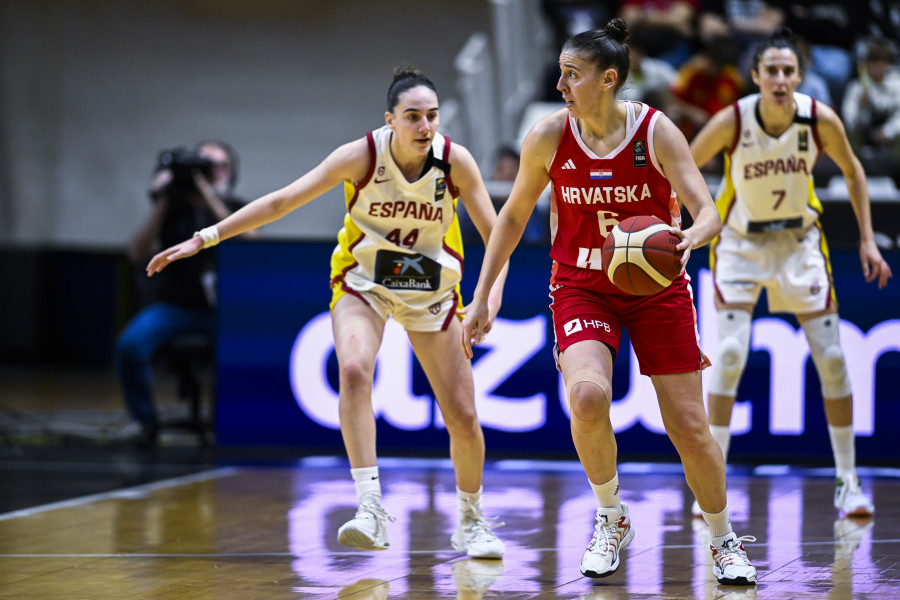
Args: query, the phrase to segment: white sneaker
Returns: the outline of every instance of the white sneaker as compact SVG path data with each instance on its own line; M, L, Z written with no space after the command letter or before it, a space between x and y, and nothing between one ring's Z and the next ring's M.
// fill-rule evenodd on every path
M730 585L755 585L757 578L757 571L755 567L750 561L743 547L743 541L755 542L756 538L752 536L737 537L733 532L720 538L714 538L710 546L713 559L713 573L719 583Z
M851 517L868 517L873 515L874 511L874 505L864 494L861 489L858 477L854 474L841 478L836 479L834 497L834 505L843 515Z
M359 506L355 516L338 530L338 542L343 545L363 550L385 550L390 546L385 525L385 520L396 521L393 517L387 514L377 501L364 497L364 501Z
M597 510L594 533L581 561L581 571L584 576L596 578L606 577L616 572L620 563L620 551L626 547L634 537L634 531L631 526L628 507L625 502L621 502L621 512L613 508L601 508Z
M492 531L492 527L499 527L504 523L490 524L479 511L472 510L464 513L458 523L455 531L451 538L451 544L453 548L473 558L501 558L505 551L505 546Z

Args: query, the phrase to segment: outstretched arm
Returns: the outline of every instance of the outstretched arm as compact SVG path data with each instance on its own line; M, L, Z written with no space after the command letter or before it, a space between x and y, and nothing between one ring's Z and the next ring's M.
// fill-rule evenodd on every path
M462 346L467 357L473 357L472 345L480 343L486 332L490 330L493 318L488 309L488 293L500 274L521 237L530 216L541 193L549 182L548 168L557 144L567 111L563 110L547 117L536 124L523 143L520 167L510 195L498 216L490 235L478 282L475 289L471 303L462 310L465 318L462 324Z
M204 231L204 237L196 236L160 252L152 258L146 269L148 276L158 273L173 261L192 256L204 248L274 221L282 217L326 192L344 180L357 181L364 176L368 165L368 151L365 139L360 139L337 148L329 156L313 169L285 187L258 198L222 220L215 226ZM203 237L216 238L211 241Z
M853 153L846 135L843 125L835 112L829 107L817 101L817 106L819 118L817 127L824 151L831 157L841 170L846 181L851 204L858 223L860 235L860 259L866 282L878 281L878 289L885 287L892 274L890 267L882 256L875 242L871 219L870 204L866 184L866 177L861 163Z

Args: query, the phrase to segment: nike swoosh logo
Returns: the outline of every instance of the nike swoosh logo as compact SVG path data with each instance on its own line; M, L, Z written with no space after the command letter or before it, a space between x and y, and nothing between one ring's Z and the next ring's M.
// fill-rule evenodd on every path
M377 184L386 182L392 180L392 178L388 178L382 179L375 178L373 182Z

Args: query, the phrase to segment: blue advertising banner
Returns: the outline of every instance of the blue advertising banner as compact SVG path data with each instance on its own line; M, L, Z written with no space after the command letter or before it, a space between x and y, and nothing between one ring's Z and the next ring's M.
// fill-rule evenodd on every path
M231 241L219 247L219 329L217 351L217 436L222 445L277 445L343 451L338 418L338 379L328 307L330 243ZM550 264L547 248L523 246L515 250L500 316L473 361L477 405L489 451L538 454L573 454L563 380L554 367L548 292ZM768 314L763 299L753 324L750 355L733 417L731 457L827 458L831 455L818 380L803 333L789 316ZM857 253L843 250L832 255L841 319L840 330L854 392L854 420L859 460L889 460L900 455L893 431L900 420L900 398L896 392L900 374L900 286L895 280L884 291L864 282ZM401 327L389 320L376 369L372 401L378 420L378 448L447 450L447 438L435 400ZM612 419L621 456L675 455L665 434L652 384L638 369L626 338L614 367ZM717 338L711 279L706 252L696 251L689 265L697 308L701 347L714 357ZM468 248L463 293L469 299L478 274L483 248ZM897 256L886 257L897 268Z

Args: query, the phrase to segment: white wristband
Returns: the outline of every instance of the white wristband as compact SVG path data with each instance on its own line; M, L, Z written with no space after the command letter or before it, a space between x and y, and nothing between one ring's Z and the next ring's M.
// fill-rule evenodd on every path
M206 249L218 244L220 240L217 227L214 225L195 232L193 236L199 236L203 242L203 248Z

